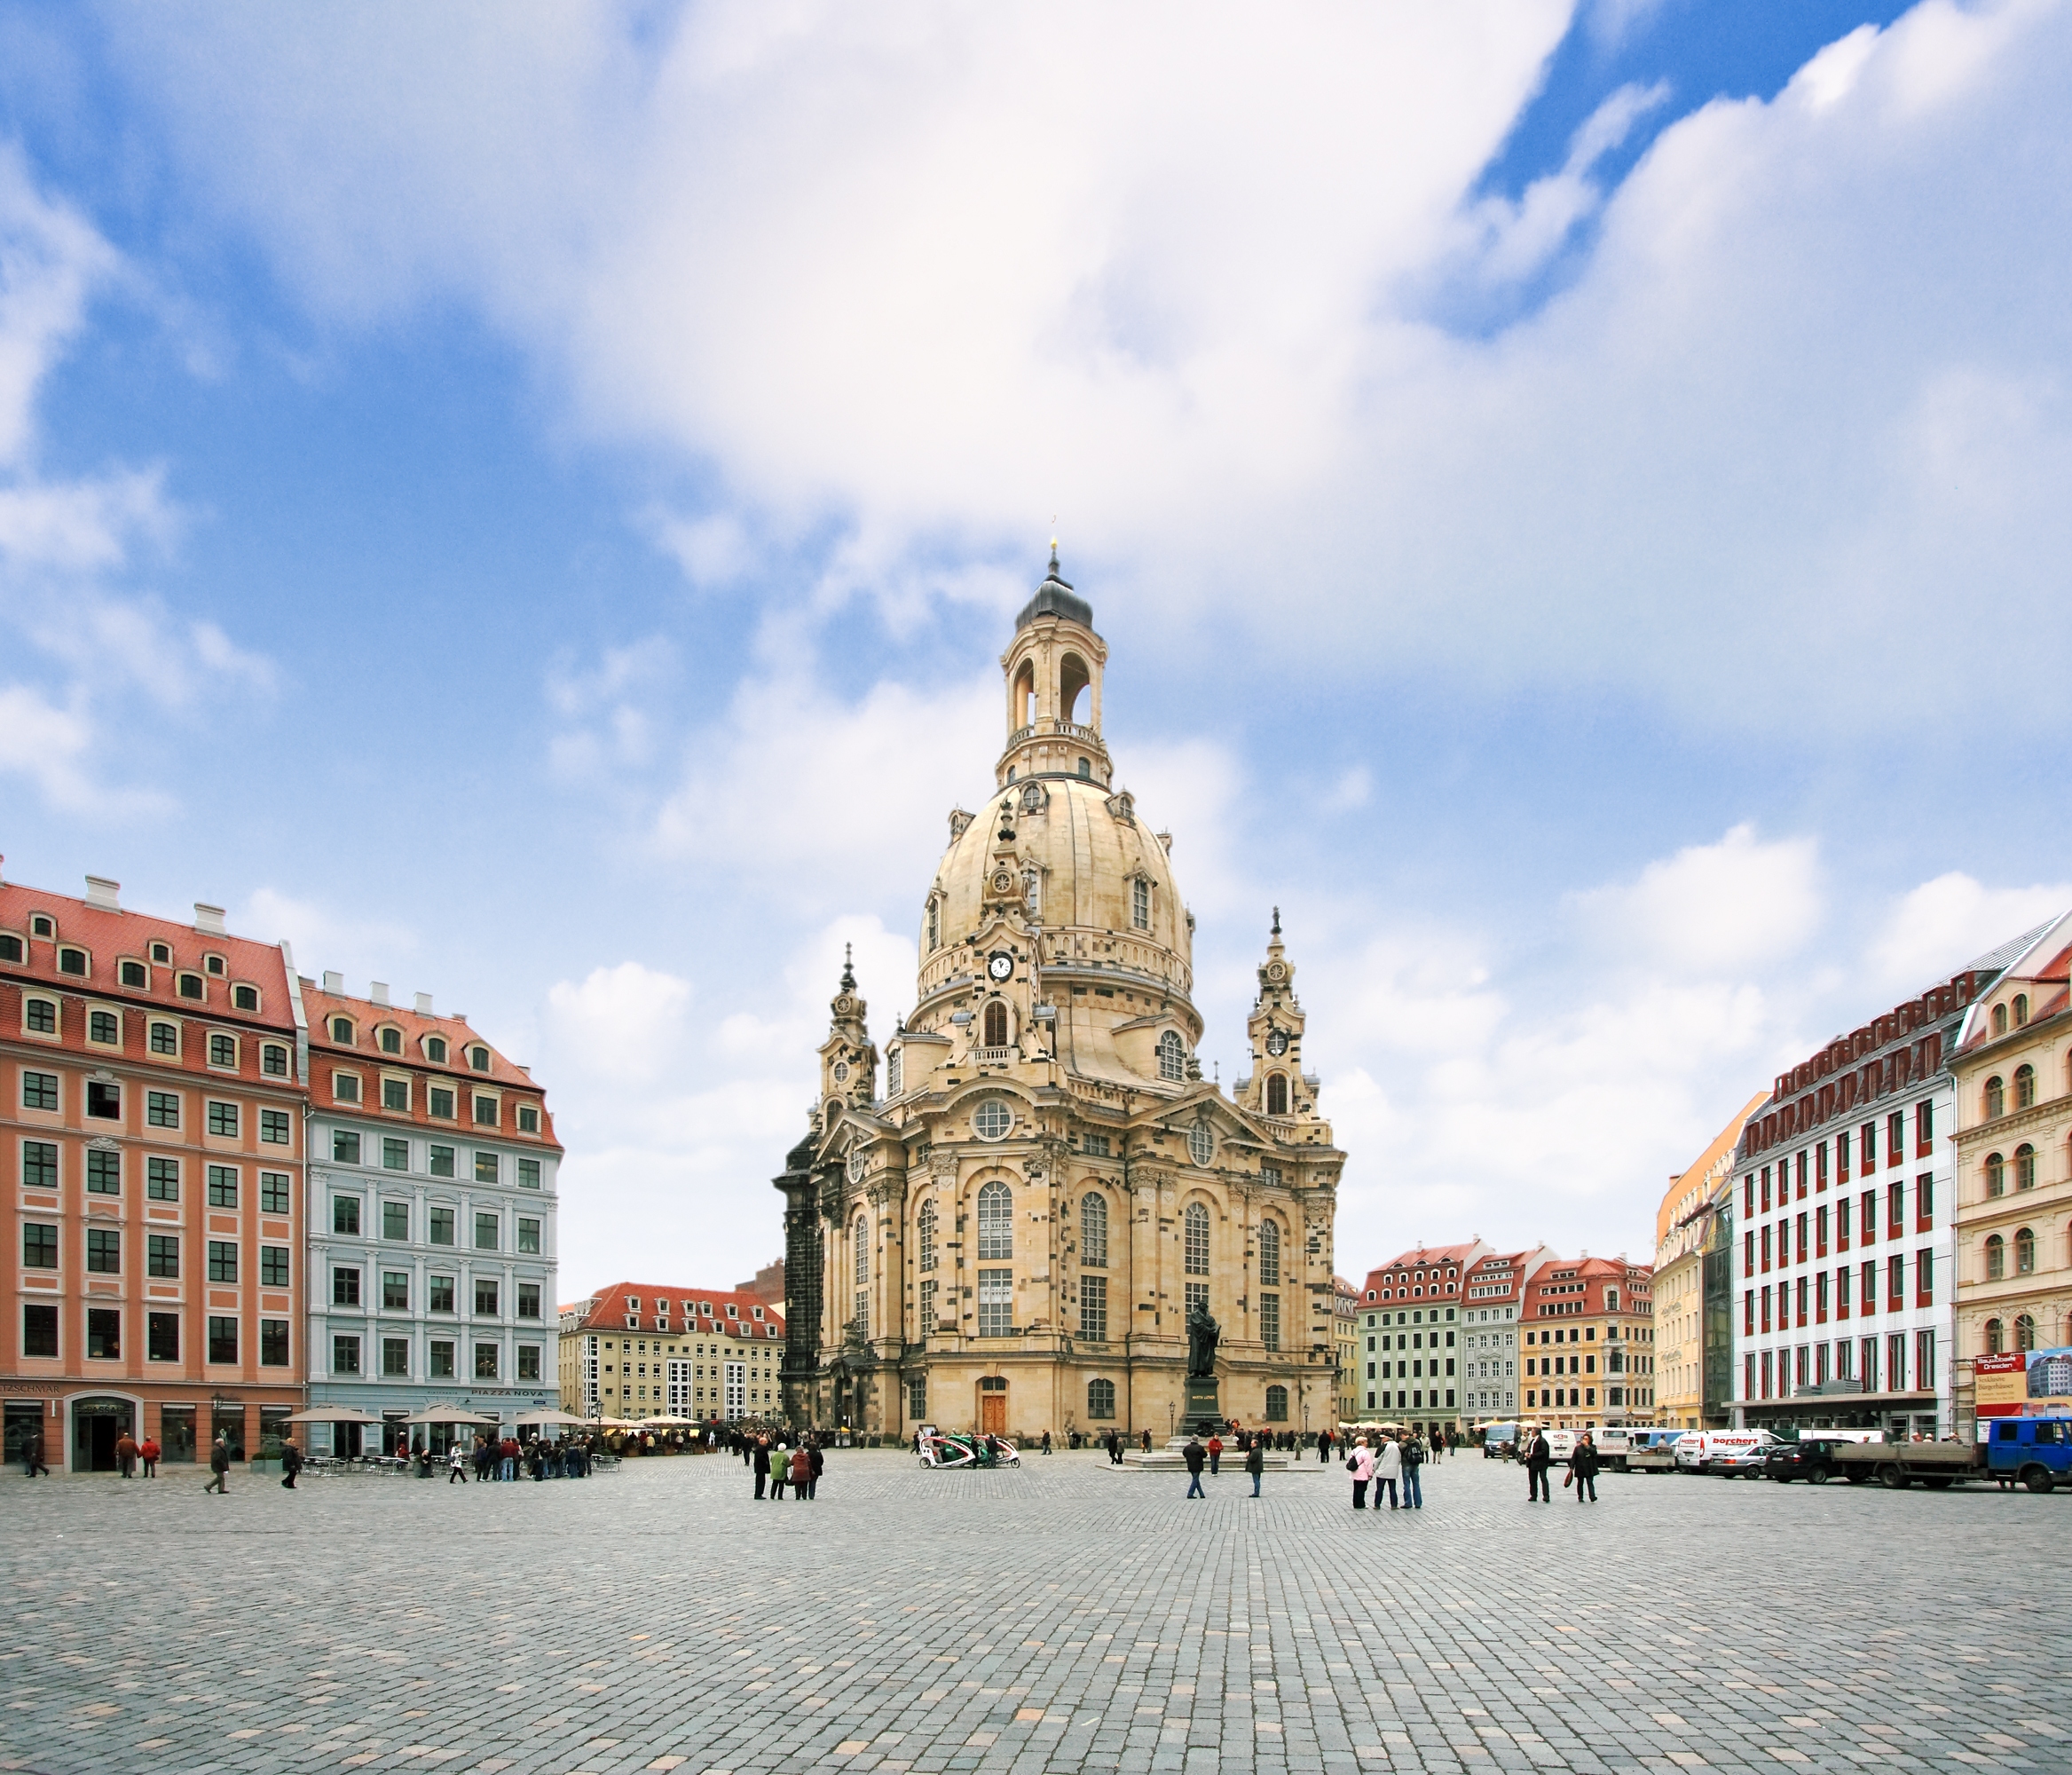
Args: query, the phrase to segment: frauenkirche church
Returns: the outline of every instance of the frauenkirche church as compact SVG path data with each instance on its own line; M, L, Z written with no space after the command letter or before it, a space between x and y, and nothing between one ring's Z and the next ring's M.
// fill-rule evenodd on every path
M1025 1438L1123 1429L1166 1437L1184 1413L1190 1307L1202 1302L1221 1329L1214 1356L1221 1411L1242 1423L1313 1429L1335 1421L1332 1289L1335 1192L1343 1164L1303 1055L1304 1020L1276 915L1249 1023L1251 1070L1227 1098L1194 1058L1203 1025L1191 997L1193 922L1172 870L1170 833L1152 832L1115 777L1101 734L1105 645L1052 552L1049 575L1019 616L1004 667L1007 740L981 813L951 812L949 842L923 902L917 1005L878 1053L851 970L833 999L813 1124L775 1182L785 1198L787 1330L783 1400L792 1422L902 1439L922 1422Z

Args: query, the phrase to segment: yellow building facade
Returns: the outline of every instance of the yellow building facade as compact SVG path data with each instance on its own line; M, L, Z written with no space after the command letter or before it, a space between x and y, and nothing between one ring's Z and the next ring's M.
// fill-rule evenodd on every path
M1768 1093L1758 1093L1684 1172L1672 1178L1658 1211L1653 1291L1658 1423L1666 1429L1725 1427L1724 1401L1732 1398L1730 1290L1718 1290L1710 1321L1706 1317L1705 1258L1725 1250L1730 1236L1733 1203L1733 1167L1737 1146L1747 1117L1768 1100ZM1708 1348L1714 1377L1714 1413L1706 1412Z
M1276 914L1249 1022L1250 1070L1226 1096L1194 1058L1203 1023L1192 998L1194 923L1173 870L1171 834L1155 831L1115 777L1101 730L1107 647L1052 556L1050 574L1020 615L1003 664L1005 742L980 812L951 811L949 846L921 895L916 1005L878 1049L852 973L834 997L811 1127L775 1182L786 1201L784 1402L795 1423L902 1439L923 1422L1009 1434L1172 1431L1184 1412L1190 1307L1201 1302L1220 1328L1215 1362L1222 1414L1246 1424L1314 1431L1336 1416L1333 1242L1335 1193L1343 1165L1303 1051L1304 1020Z

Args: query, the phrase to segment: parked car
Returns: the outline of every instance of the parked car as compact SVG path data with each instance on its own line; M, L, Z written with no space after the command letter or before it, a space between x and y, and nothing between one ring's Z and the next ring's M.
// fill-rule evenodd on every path
M1726 1478L1761 1479L1766 1475L1768 1459L1775 1445L1768 1443L1757 1443L1741 1447L1723 1448L1707 1463L1707 1471Z

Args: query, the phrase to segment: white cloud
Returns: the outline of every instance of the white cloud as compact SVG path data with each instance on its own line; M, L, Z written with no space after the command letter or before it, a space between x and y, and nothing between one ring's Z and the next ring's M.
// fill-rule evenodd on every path
M1867 958L1870 978L1891 996L1918 992L1978 957L2063 913L2072 903L2072 884L2039 885L2018 888L1989 888L1969 874L1952 871L1915 888L1893 907L1871 943Z
M574 1063L587 1071L645 1084L676 1061L684 1035L683 1018L692 995L689 982L629 960L612 967L594 969L580 983L557 982L548 991L548 1009Z
M420 938L409 926L388 919L359 918L318 901L299 897L267 885L252 890L229 914L230 927L263 941L289 941L299 973L314 979L328 969L345 974L348 991L364 996L371 979L385 977L397 992L440 990L437 982L406 984L398 976L421 951Z
M1580 894L1574 902L1586 925L1606 950L1637 951L1645 960L1703 977L1728 973L1791 955L1815 933L1823 913L1823 900L1816 847L1811 840L1759 841L1751 824L1733 827L1718 844L1690 847L1646 866L1636 881Z

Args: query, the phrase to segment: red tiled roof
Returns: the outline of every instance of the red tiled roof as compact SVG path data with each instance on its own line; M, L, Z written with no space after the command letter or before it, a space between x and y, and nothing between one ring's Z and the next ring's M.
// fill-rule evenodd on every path
M760 1335L771 1342L784 1337L783 1313L745 1290L622 1282L600 1290L589 1302L589 1310L573 1330L673 1332L681 1335ZM666 1315L657 1313L658 1301L670 1303ZM686 1308L698 1306L707 1310L687 1317ZM627 1325L628 1315L638 1319L638 1325ZM774 1337L762 1328L775 1326ZM752 1329L745 1333L733 1330L736 1327ZM735 1316L728 1316L729 1306L735 1307ZM584 1304L577 1301L567 1311Z

